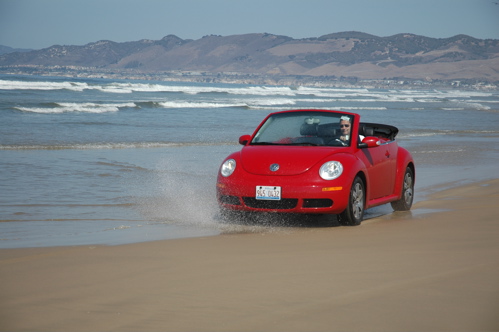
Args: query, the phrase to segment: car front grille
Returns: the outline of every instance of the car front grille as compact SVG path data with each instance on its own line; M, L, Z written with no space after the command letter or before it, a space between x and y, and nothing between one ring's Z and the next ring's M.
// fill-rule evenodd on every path
M304 199L303 202L303 207L306 208L325 208L330 207L333 205L333 201L330 199Z
M283 210L294 209L298 203L298 199L293 199L269 200L258 200L253 197L242 197L243 201L245 205L251 208L261 209L278 210ZM333 201L330 199L303 199L303 208L327 208L333 206ZM224 204L239 206L241 203L238 196L233 196L221 195L219 197L219 201Z
M243 197L243 200L246 205L252 208L265 209L279 210L292 209L296 207L298 199L283 199L274 201L272 200L258 200L253 197Z

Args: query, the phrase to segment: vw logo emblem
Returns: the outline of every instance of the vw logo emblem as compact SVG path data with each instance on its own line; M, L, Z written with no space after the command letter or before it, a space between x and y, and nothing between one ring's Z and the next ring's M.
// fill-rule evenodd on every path
M277 171L280 167L279 164L275 163L271 165L270 166L270 170L273 172Z

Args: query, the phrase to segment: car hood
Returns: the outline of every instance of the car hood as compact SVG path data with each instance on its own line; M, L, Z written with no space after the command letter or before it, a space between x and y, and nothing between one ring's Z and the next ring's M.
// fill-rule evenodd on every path
M257 175L296 175L305 172L311 168L316 164L325 158L338 152L338 149L345 149L343 148L320 147L298 146L245 146L241 151L241 164L245 171ZM270 169L272 164L279 164L278 170L274 171Z

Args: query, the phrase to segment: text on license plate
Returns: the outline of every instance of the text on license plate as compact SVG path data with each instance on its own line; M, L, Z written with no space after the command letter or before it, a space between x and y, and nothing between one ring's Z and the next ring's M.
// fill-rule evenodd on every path
M281 198L281 187L279 186L256 186L256 199L261 200L280 200Z

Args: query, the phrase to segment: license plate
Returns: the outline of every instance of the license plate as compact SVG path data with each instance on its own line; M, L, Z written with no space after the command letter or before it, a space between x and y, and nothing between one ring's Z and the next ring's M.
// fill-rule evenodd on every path
M279 186L256 186L256 199L259 200L280 200L281 198L281 187Z

